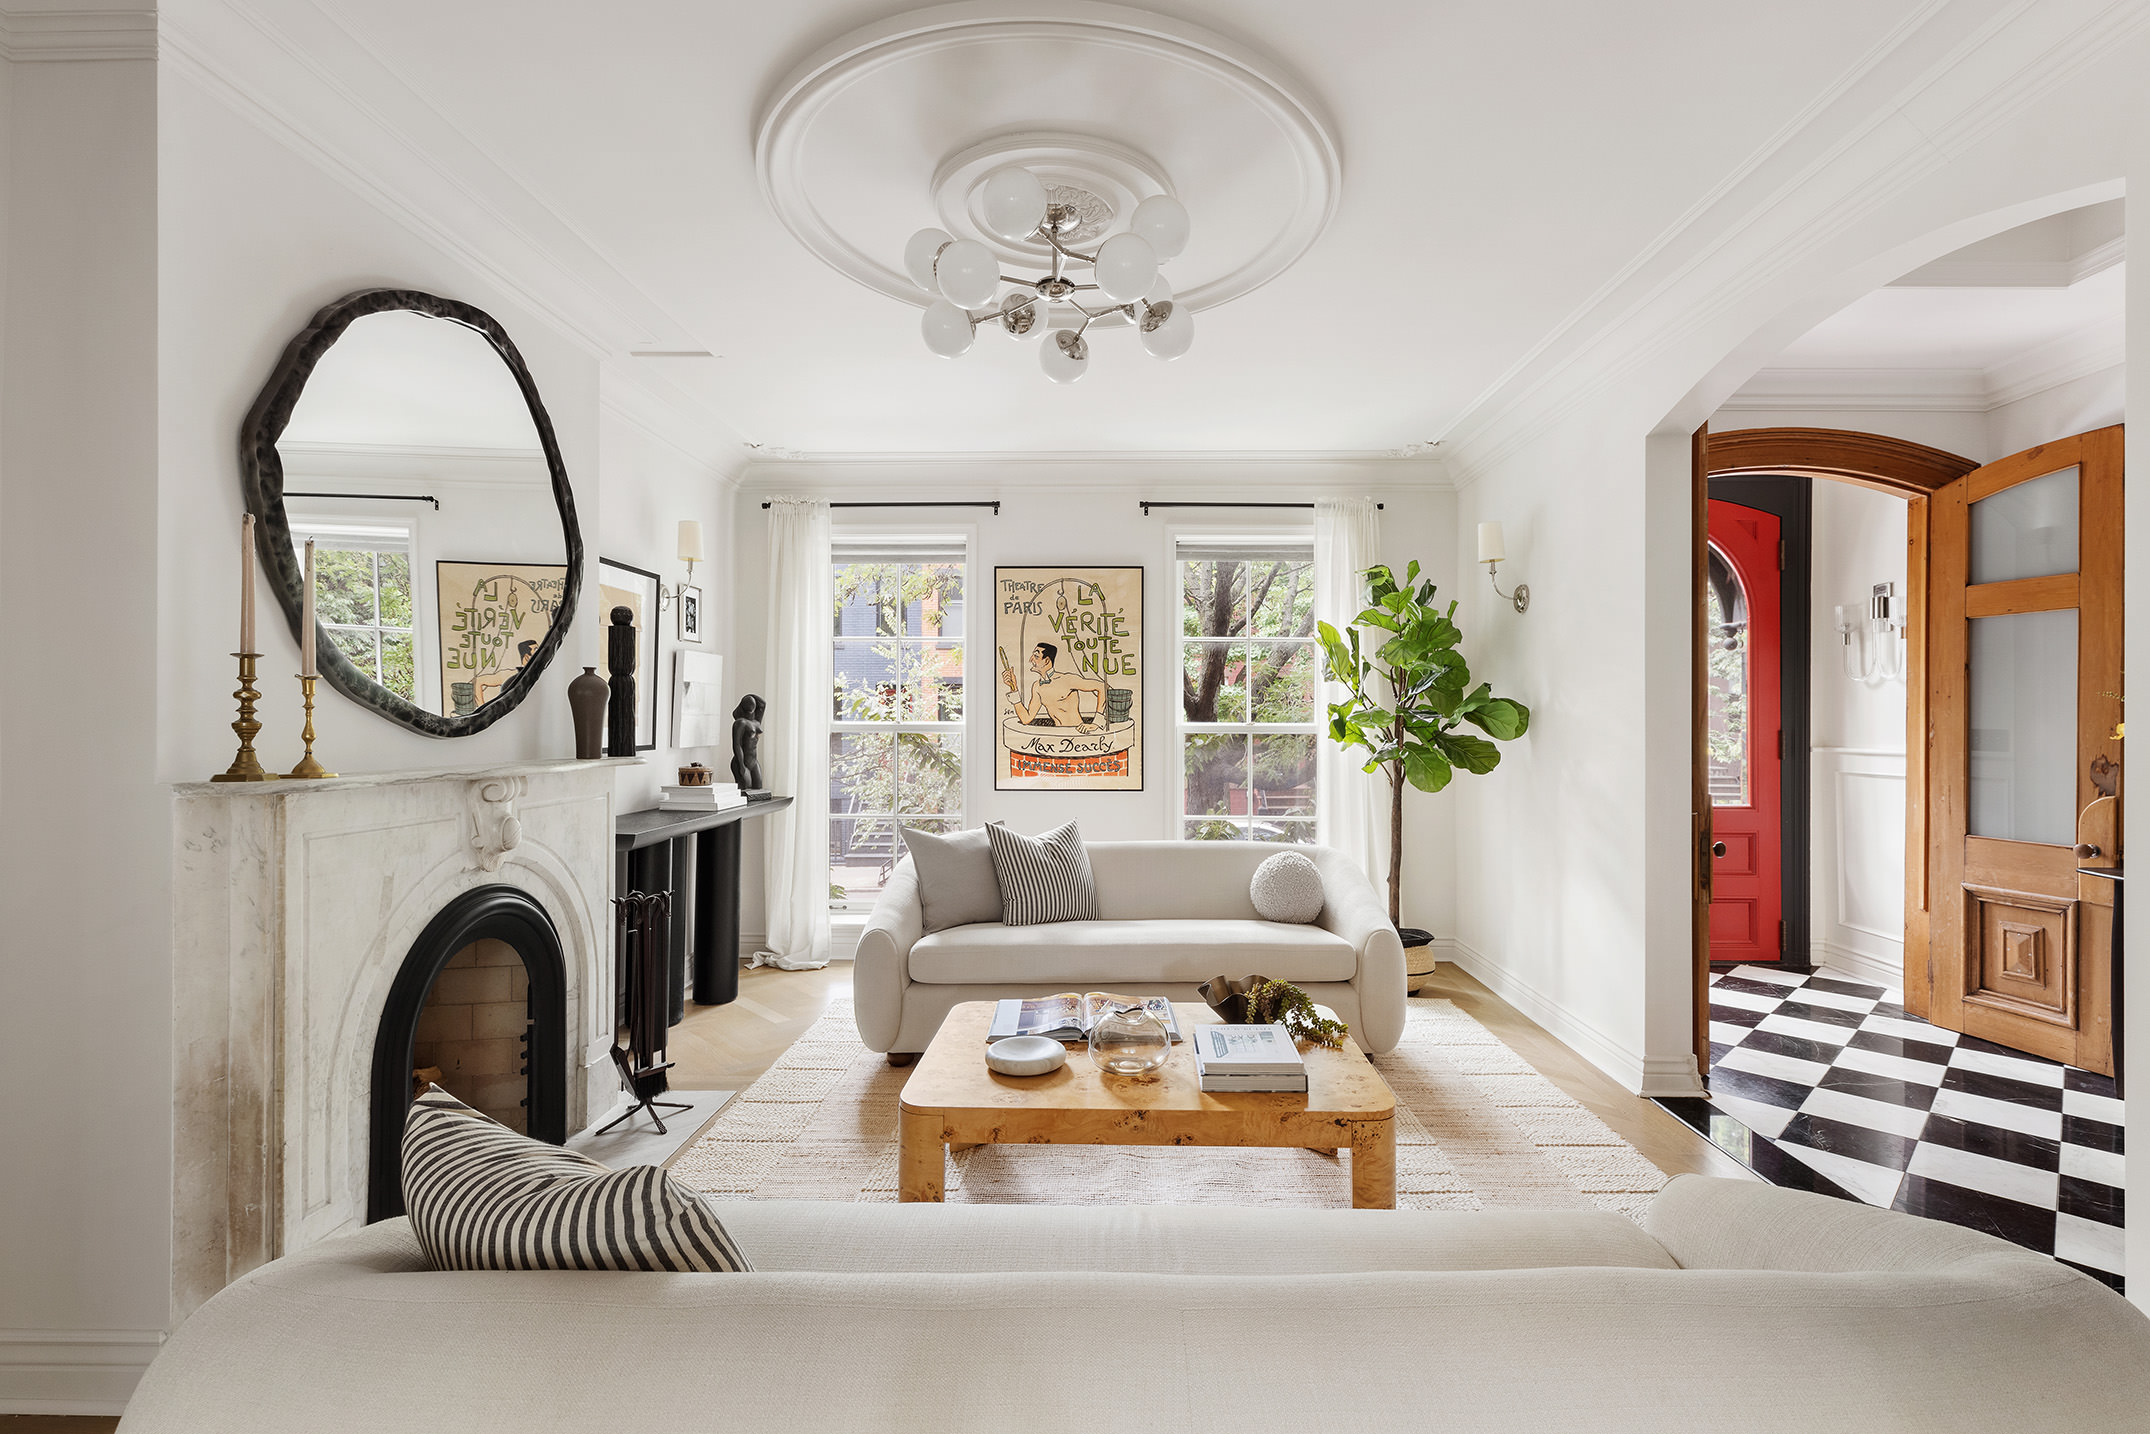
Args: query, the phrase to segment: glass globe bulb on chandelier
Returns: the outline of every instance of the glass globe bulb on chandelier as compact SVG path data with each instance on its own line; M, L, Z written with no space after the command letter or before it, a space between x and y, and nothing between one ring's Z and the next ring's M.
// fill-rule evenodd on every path
M1034 278L1004 275L988 245L934 228L921 229L905 244L904 267L915 283L936 297L921 319L922 338L934 353L954 359L971 349L978 327L991 323L1018 339L1047 336L1040 353L1041 368L1054 382L1073 383L1088 371L1090 328L1133 327L1144 350L1161 361L1179 358L1192 346L1192 316L1159 273L1159 264L1183 252L1191 226L1185 207L1168 195L1152 195L1136 205L1127 231L1104 239L1090 252L1078 252L1068 241L1087 221L1076 204L1060 202L1029 170L1011 165L989 174L976 194L983 228L1013 244L1041 238L1052 250L1051 272ZM1090 282L1078 283L1067 273L1071 265L1090 268Z

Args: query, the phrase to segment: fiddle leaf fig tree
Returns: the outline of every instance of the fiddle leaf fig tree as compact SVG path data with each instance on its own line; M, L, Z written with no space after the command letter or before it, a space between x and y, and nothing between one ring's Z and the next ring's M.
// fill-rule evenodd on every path
M1475 685L1459 646L1462 634L1452 619L1458 603L1435 608L1435 583L1420 579L1420 566L1413 560L1400 583L1386 564L1366 569L1370 604L1342 634L1327 621L1318 625L1328 679L1346 688L1345 700L1328 705L1330 736L1343 747L1363 749L1368 755L1361 770L1386 774L1390 788L1390 853L1387 880L1390 921L1399 926L1403 796L1407 785L1434 794L1446 788L1458 768L1481 775L1496 768L1502 756L1495 742L1513 740L1527 731L1531 714L1523 703L1495 696L1486 682ZM1370 630L1371 653L1362 651L1360 629ZM1485 736L1462 730L1466 723Z

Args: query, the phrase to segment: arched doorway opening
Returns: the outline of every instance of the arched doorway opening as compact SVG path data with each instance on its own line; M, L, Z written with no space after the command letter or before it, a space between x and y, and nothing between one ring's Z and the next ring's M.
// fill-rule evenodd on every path
M1907 503L1907 581L1904 646L1907 699L1906 753L1924 753L1931 494L1979 467L1976 460L1906 440L1860 431L1792 427L1758 428L1711 436L1706 426L1695 433L1693 447L1693 739L1694 880L1693 959L1694 1044L1698 1070L1707 1073L1709 1058L1710 917L1716 849L1709 754L1711 729L1709 479L1737 475L1796 477L1853 484L1901 496ZM1904 961L1906 972L1926 969L1929 929L1926 873L1928 776L1924 760L1907 760L1906 788Z

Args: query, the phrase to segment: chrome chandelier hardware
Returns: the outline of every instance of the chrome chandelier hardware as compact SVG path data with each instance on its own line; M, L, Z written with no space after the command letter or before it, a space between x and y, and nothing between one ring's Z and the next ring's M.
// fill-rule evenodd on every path
M981 326L993 323L1018 340L1051 334L1041 348L1040 365L1053 382L1072 383L1088 372L1091 327L1133 327L1144 350L1166 361L1187 353L1192 341L1192 316L1158 272L1160 263L1182 253L1190 233L1186 208L1166 194L1151 195L1136 206L1127 231L1101 239L1089 253L1070 246L1079 236L1099 233L1111 223L1112 208L1095 194L1060 184L1049 190L1029 169L1011 165L988 176L977 193L985 228L1009 243L1041 241L1051 249L1051 271L1035 278L1006 275L988 245L934 228L918 230L905 246L905 269L920 287L937 296L922 315L921 332L929 350L952 359L969 351ZM1070 264L1089 267L1090 282L1078 283L1068 274ZM1105 303L1084 302L1092 294Z

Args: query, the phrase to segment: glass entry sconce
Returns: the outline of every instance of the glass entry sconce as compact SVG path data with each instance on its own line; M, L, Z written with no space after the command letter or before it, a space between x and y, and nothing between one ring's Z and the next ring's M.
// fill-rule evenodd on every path
M1481 522L1477 527L1478 561L1486 566L1496 595L1511 602L1519 614L1529 611L1530 591L1528 585L1518 584L1512 594L1501 592L1498 586L1497 575L1498 564L1506 558L1502 524L1498 522Z

